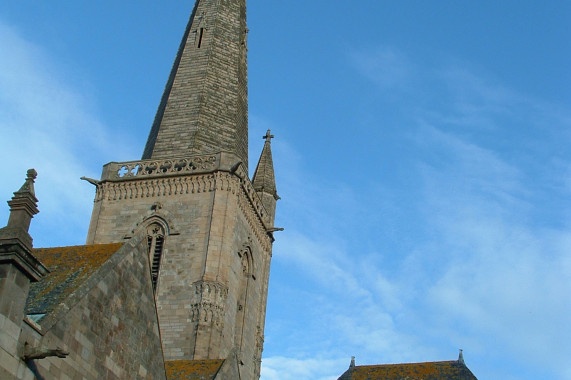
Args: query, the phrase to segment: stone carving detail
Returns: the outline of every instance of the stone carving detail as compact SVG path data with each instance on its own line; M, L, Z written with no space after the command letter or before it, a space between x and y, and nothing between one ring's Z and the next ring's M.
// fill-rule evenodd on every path
M249 201L246 194L242 194L244 195L239 196L238 203L240 209L246 217L246 219L257 239L260 243L265 252L269 252L271 249L271 245L272 243L261 221L257 215L253 208L253 204Z
M203 170L212 170L216 168L217 158L214 154L207 156L203 156L187 158L163 160L146 160L117 163L111 163L109 168L111 173L110 179L121 179L147 177L158 177L170 174L175 174L192 173Z
M254 359L254 364L255 372L256 376L260 377L260 371L264 341L264 336L261 328L258 324L256 331L256 343L255 347L253 361Z
M144 181L105 182L96 193L96 201L104 199L113 201L126 199L149 198L193 193L210 192L214 190L215 186L215 176L211 174L206 175L151 179Z
M28 361L50 357L66 358L70 353L67 351L59 347L52 349L36 347L31 347L26 341L23 355L21 360Z
M190 317L192 322L199 324L203 324L212 325L222 329L223 325L223 322L226 300L228 296L228 288L220 283L214 282L199 281L193 284L194 286L194 292L192 296L191 311Z
M231 194L236 194L240 186L239 179L235 176L229 173L225 172L219 172L215 174L216 184L216 190L227 191L233 193Z

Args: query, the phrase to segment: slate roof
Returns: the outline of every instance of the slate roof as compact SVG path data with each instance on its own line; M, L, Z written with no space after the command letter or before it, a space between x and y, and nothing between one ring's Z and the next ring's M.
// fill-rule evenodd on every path
M50 273L36 283L32 283L26 305L26 314L47 314L52 311L70 295L82 284L124 244L121 243L112 244L90 245L50 248L33 249L33 255L47 267Z
M165 367L168 380L177 380L181 379L186 380L213 380L216 376L225 360L178 360L174 361L165 361Z
M461 361L444 361L440 362L411 363L401 364L373 365L356 366L351 368L344 373L338 380L400 380L404 379L415 380L477 380L470 370Z

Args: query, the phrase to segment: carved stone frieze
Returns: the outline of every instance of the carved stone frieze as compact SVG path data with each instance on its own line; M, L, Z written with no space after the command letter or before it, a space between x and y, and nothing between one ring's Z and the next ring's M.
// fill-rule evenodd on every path
M162 178L137 181L107 182L103 183L97 190L95 201L106 200L114 201L118 200L144 198L151 198L194 193L209 192L213 191L215 187L215 175L210 174L200 175L178 177Z
M234 175L227 172L216 172L215 175L215 189L218 190L231 192L232 194L236 194L240 187L240 182L239 178Z
M193 323L211 325L221 329L223 326L223 322L226 302L228 295L228 288L224 285L216 282L198 281L193 284L194 290L191 301L191 313L190 318Z

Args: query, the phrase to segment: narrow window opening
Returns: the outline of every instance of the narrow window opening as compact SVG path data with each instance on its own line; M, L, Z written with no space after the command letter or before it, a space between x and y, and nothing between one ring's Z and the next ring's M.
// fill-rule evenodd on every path
M199 28L198 37L198 39L197 48L201 48L204 35L204 28Z
M161 257L162 256L164 237L160 236L156 238L153 256L151 269L151 273L153 288L154 291L156 291Z
M161 258L163 254L164 242L164 233L162 228L157 224L152 224L148 229L147 239L150 264L151 278L153 290L155 293L156 291L159 275L160 268Z
M235 326L235 344L241 351L242 347L247 314L251 303L250 299L252 296L249 291L252 285L250 280L253 279L253 268L252 255L249 247L240 252L239 254L241 262L242 274L240 281L238 303Z

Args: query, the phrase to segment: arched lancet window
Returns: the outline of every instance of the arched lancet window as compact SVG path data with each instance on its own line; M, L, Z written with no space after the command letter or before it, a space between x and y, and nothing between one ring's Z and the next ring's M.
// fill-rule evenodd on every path
M160 267L161 258L163 254L164 245L165 237L165 233L164 229L160 224L156 223L151 223L147 228L147 238L149 257L151 269L151 276L153 291L156 291L157 286Z
M250 303L248 299L252 296L248 293L251 287L251 282L255 280L253 273L254 269L251 250L248 246L238 253L241 261L241 268L242 272L240 277L238 302L237 309L235 327L235 344L241 349L244 334L246 315Z

